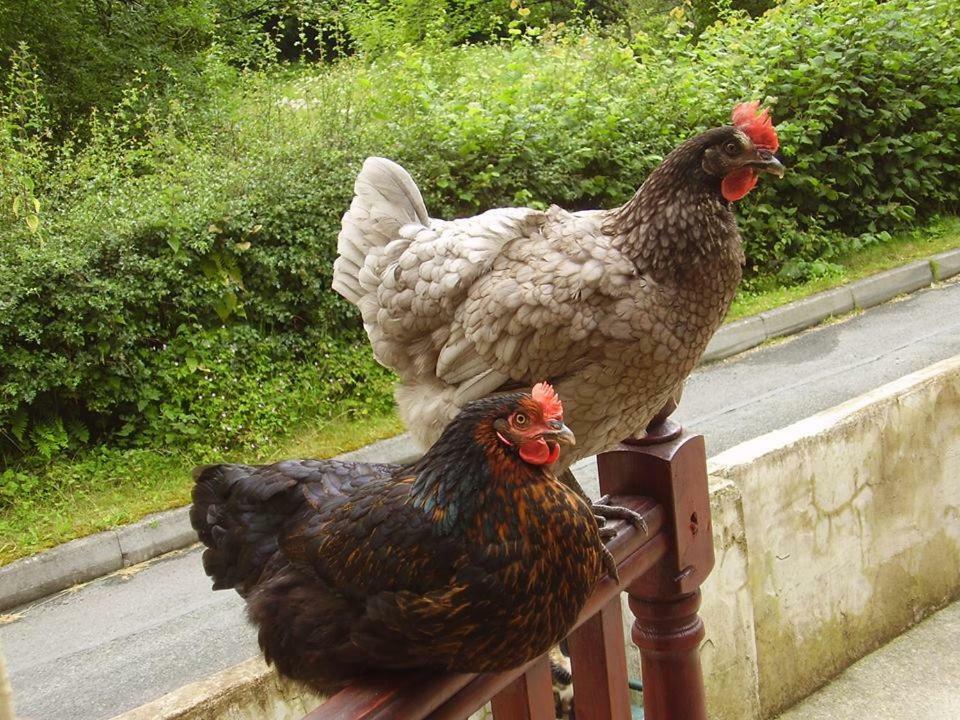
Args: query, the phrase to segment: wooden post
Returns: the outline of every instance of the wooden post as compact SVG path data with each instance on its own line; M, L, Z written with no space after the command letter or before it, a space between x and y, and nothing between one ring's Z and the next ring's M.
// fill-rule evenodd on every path
M699 587L713 568L714 559L704 443L701 436L683 432L675 438L658 444L642 445L624 444L598 457L601 493L613 495L640 495L652 497L660 503L666 516L664 530L672 540L673 550L665 555L656 566L628 586L629 605L636 619L631 636L640 649L643 676L645 717L649 720L707 720L699 651L704 634L703 624L697 613L700 600Z
M568 637L574 686L574 713L577 720L630 720L631 714L620 598L619 594Z
M492 698L492 708L494 720L554 720L554 704L551 669L548 656L544 655L535 662L519 677Z
M703 680L698 647L704 636L704 626L697 613L700 602L700 592L668 598L647 599L629 595L629 605L636 619L631 636L641 652L641 664L644 687L643 692L645 717L651 720L707 720Z

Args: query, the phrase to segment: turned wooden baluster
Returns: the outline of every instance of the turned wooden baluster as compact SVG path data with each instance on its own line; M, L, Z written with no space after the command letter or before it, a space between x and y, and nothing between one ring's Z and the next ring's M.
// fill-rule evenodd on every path
M628 586L629 605L636 619L631 637L640 650L644 689L644 709L647 720L707 720L699 647L704 635L703 623L697 614L700 600L699 587L713 568L714 557L703 437L683 432L674 439L655 444L624 444L598 457L601 493L612 495L640 495L652 497L662 505L666 516L663 531L670 537L672 549L655 567ZM580 708L577 704L576 713L580 719ZM579 689L575 686L575 704Z

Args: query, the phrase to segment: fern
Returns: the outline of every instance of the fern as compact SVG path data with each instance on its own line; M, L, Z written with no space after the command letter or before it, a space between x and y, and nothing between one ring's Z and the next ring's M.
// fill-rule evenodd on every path
M83 422L76 418L69 418L66 422L66 429L70 440L75 444L86 445L90 439L90 433L88 428Z
M48 459L69 445L69 437L62 419L57 416L34 425L29 436L33 445L41 456Z

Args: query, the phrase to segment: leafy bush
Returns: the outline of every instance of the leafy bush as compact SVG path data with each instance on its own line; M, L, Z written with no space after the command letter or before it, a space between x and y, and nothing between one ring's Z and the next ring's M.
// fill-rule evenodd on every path
M773 99L790 171L781 183L768 183L744 212L748 254L753 269L776 270L787 258L813 262L858 244L882 241L890 229L945 208L956 208L960 199L957 182L960 177L960 107L956 102L960 88L960 26L949 2L932 0L922 2L855 0L834 3L799 0L776 7L754 22L735 17L707 31L696 48L685 52L688 68L711 64L711 84L731 98L748 88ZM697 83L695 75L688 70L688 82Z
M123 90L134 77L140 75L153 85L177 83L182 90L198 74L203 51L209 48L215 31L215 18L209 0L153 0L149 2L114 2L106 0L19 0L0 4L0 49L25 48L37 59L39 74L47 88L47 99L58 128L67 128L93 108L108 109L119 100ZM0 52L0 77L10 66L10 56Z
M698 35L719 19L735 12L742 12L754 17L758 16L775 5L777 0L685 0L683 4L678 4L679 15L687 14L688 9L690 28ZM674 17L678 16L675 10Z
M351 183L346 162L335 149L325 154L329 167L301 163L299 146L273 142L263 126L251 148L227 146L242 139L226 130L213 147L171 115L145 129L151 139L144 143L130 141L122 111L95 129L89 146L59 166L59 192L50 195L36 225L11 224L0 245L0 345L5 349L0 364L0 421L9 444L48 455L111 432L147 443L189 442L207 447L249 446L319 414L381 412L389 408L389 375L373 363L353 315L328 291L337 218L327 209L348 203ZM201 130L216 122L215 114L198 123ZM183 116L194 116L198 108L184 108Z
M637 34L629 46L610 38L543 27L542 38L493 46L409 47L367 63L355 58L288 76L249 75L235 82L213 57L204 73L226 73L203 103L170 97L152 114L149 88L129 86L118 110L92 122L89 143L47 163L13 121L14 106L40 117L43 104L7 101L5 146L15 190L0 189L5 226L0 235L0 427L14 445L50 454L108 433L126 434L135 443L250 444L314 414L388 407L389 376L370 359L355 311L328 289L339 219L349 202L356 171L367 154L391 156L410 168L435 216L458 216L508 204L596 207L620 204L669 150L689 135L727 120L734 102L761 97L773 105L789 172L782 182L764 182L739 208L751 274L781 271L789 281L829 271L836 252L884 239L888 230L958 204L960 181L960 45L951 0L844 0L828 3L792 0L754 19L733 12L695 39L675 15L657 36ZM29 98L33 77L25 63L14 97ZM41 204L35 220L23 220L33 197ZM10 209L16 193L23 195L16 218Z
M219 0L220 18L218 36L230 50L233 59L242 64L249 62L256 64L275 60L324 59L338 58L358 52L376 55L407 45L426 44L437 48L525 35L529 37L539 34L541 28L554 23L578 22L590 18L610 24L626 17L626 7L592 0L538 0L534 2L511 0L291 0L267 4L254 0Z

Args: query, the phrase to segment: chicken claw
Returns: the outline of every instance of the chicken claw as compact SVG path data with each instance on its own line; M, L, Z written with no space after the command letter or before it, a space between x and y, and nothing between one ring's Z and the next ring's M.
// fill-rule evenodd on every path
M600 528L601 538L606 540L613 536L617 533L604 521L615 520L624 520L630 523L643 533L647 535L648 527L642 515L624 506L609 505L610 496L604 496L591 506Z
M601 556L607 575L615 582L619 584L619 575L616 561L608 549L604 546Z
M582 488L569 468L559 474L558 479L582 497L592 508L598 527L600 538L605 541L615 537L617 532L607 521L612 520L624 520L632 524L646 535L648 531L647 524L640 514L626 507L609 505L609 496L604 496L594 503Z
M618 531L611 525L606 523L606 519L599 515L593 515L598 525L599 538L604 542L611 539L617 535Z

